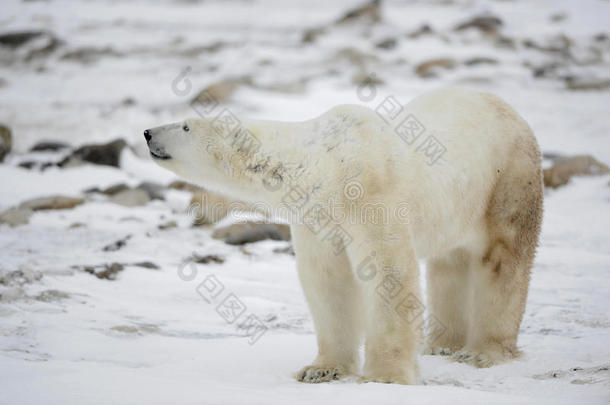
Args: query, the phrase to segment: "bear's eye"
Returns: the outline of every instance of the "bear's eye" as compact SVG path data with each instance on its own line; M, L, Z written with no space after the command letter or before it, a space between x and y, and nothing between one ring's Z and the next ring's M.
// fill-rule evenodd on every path
M189 126L185 124L183 127L183 129L186 133L187 132L191 129L188 127Z

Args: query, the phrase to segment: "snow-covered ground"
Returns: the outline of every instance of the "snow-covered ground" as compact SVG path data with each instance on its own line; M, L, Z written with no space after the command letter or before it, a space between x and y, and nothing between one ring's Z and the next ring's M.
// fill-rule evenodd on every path
M236 247L211 238L210 227L193 227L185 210L191 197L187 191L167 190L165 198L131 209L90 194L86 203L72 209L35 212L29 224L12 228L0 224L0 342L0 404L181 403L213 404L354 403L609 403L610 396L610 176L574 178L566 187L546 191L543 231L519 342L525 356L515 362L481 370L440 357L420 356L422 386L359 384L353 379L315 386L296 382L291 374L314 359L316 347L312 323L297 279L294 256L276 251L290 242L267 241ZM248 77L226 104L235 114L258 118L293 120L310 118L339 103L358 103L373 107L389 94L404 102L423 91L454 83L494 92L509 101L530 122L544 152L571 155L586 153L610 164L610 90L569 90L569 77L589 80L610 79L609 1L600 0L568 1L385 1L380 24L331 24L359 1L99 1L1 1L0 32L44 28L63 42L46 54L37 43L13 50L0 47L0 121L14 132L14 151L0 166L0 212L27 199L55 194L82 196L85 189L124 183L134 186L145 180L166 184L175 178L152 163L145 155L141 130L196 114L187 104L204 87L227 78ZM136 150L123 152L120 168L92 165L31 171L17 166L26 159L51 160L55 155L26 153L39 140L60 140L75 146L120 138L126 139ZM231 293L268 328L254 343L237 321L230 324L215 309ZM483 12L502 18L501 36L513 40L514 46L498 46L497 39L475 29L456 33L453 26ZM438 70L436 78L421 78L414 70L419 63L440 58L451 58L454 68ZM82 268L112 263L125 265L114 280L99 279ZM381 80L374 100L365 101L358 89L363 77L374 73ZM211 278L224 286L219 296L207 303L200 283ZM221 256L225 262L183 266L192 254ZM327 27L313 43L300 43L305 29ZM556 63L550 74L534 77L534 68ZM464 62L476 57L492 58L497 63L472 65ZM103 251L103 247L124 238L127 245L115 251ZM408 37L426 23L433 33L414 38ZM561 51L562 34L570 39L569 58ZM390 37L397 41L391 50L375 46ZM528 39L543 48L561 48L546 51L523 45ZM152 261L157 269L134 265ZM173 220L177 227L158 229Z

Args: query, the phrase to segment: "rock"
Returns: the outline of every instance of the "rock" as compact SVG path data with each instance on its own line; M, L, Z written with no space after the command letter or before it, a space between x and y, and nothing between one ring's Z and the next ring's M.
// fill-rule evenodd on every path
M165 230L172 229L177 227L177 222L172 220L162 224L158 225L158 229L161 230Z
M216 255L212 255L214 254L202 256L196 254L192 254L194 255L188 260L195 263L200 264L205 264L214 263L221 264L225 262L225 260L223 257Z
M376 61L377 57L371 54L365 53L356 48L350 47L346 47L348 48L343 48L337 51L335 58L339 60L347 60L350 64L362 67L369 62Z
M83 47L68 51L60 57L62 58L60 59L78 62L85 64L89 64L95 62L103 57L119 57L123 56L123 54L109 47L98 48L94 47Z
M459 24L455 26L454 31L461 31L473 28L481 31L485 33L496 33L503 24L502 20L498 17L491 15L486 14L484 15L476 16Z
M473 57L475 58L471 58L464 61L464 65L468 66L472 66L484 64L489 64L494 65L499 63L498 59L487 57Z
M432 28L427 24L423 24L423 25L419 27L419 28L408 34L407 35L408 38L412 39L416 39L422 36L434 34L434 32Z
M286 254L290 255L295 256L295 252L293 247L294 246L290 245L283 248L277 248L272 251L275 253L282 254Z
M589 176L606 174L610 173L610 168L589 155L579 155L571 157L558 157L553 163L552 167L543 170L544 186L552 188L558 188L568 183L573 176L582 176L587 175Z
M43 36L46 33L43 31L39 31L21 31L11 32L0 34L0 45L14 49L19 47L36 38Z
M42 171L50 167L55 166L56 166L56 163L52 162L43 162L31 160L27 160L18 163L18 167L30 170L34 169L38 169Z
M375 44L376 47L382 49L389 50L394 49L397 45L397 40L394 38L387 38Z
M437 58L439 59L434 59L418 64L415 69L416 74L420 76L425 78L432 77L436 76L436 71L439 69L450 69L455 68L456 64L455 60L448 58Z
M374 86L381 85L386 82L376 74L370 74L364 71L360 71L352 76L351 81L353 85L359 86L363 85L364 86Z
M68 149L70 146L65 143L57 141L42 141L37 143L29 149L30 152L56 152L64 149Z
M242 245L268 239L290 241L290 230L289 226L282 224L271 224L254 221L248 222L241 222L233 224L220 228L215 229L211 238L224 240L227 244L236 245Z
M30 61L37 57L48 55L62 45L62 41L55 37L52 33L47 31L33 30L29 31L19 31L0 34L0 47L7 48L13 51L19 51L25 62ZM25 50L20 49L25 47Z
M16 207L18 208L11 208L1 213L0 214L0 224L6 224L12 227L27 224L29 221L29 219L33 212L31 209Z
M210 85L201 91L191 102L191 104L200 103L208 103L212 100L219 102L224 102L228 101L239 87L246 85L251 85L252 81L250 77L238 77L236 78L228 78Z
M105 264L97 266L85 266L79 267L84 271L91 274L95 275L98 279L115 280L119 272L123 271L124 267L121 263L112 263L110 264Z
M303 32L303 34L301 40L302 43L311 43L313 42L326 31L323 27L317 27L315 28L308 29Z
M0 275L0 285L9 286L21 286L35 282L40 280L44 276L40 272L22 268L21 269L13 271L8 272Z
M47 290L43 291L35 297L36 300L44 302L51 302L60 301L60 300L69 298L71 296L67 293L62 291L51 289L52 290Z
M604 33L599 33L595 35L594 35L593 39L597 42L605 42L609 40L610 38L610 37L608 34Z
M142 262L139 262L131 264L134 266L145 268L147 269L151 269L156 270L161 268L156 264L152 262L146 261Z
M151 197L147 191L140 189L126 189L118 192L111 196L110 195L109 201L113 203L127 207L134 207L146 205L147 203L151 201Z
M165 187L157 183L151 182L142 182L136 189L145 191L149 196L150 200L165 200Z
M565 21L568 17L568 15L564 12L555 12L557 13L553 13L550 17L551 22L552 22L556 23Z
M130 234L125 237L109 244L103 247L102 250L106 252L118 251L119 250L125 246L126 246L127 242L132 236L131 234Z
M127 184L123 183L120 183L113 185L106 188L107 189L100 190L96 188L89 190L99 192L103 194L108 196L112 196L124 191L129 190L130 190L130 188Z
M373 0L363 5L353 9L347 12L334 23L337 24L344 24L356 22L373 23L378 23L381 19L381 0Z
M11 132L9 128L5 126L0 124L0 163L4 161L5 156L11 151L12 147L12 136Z
M552 53L561 55L565 57L569 57L569 51L573 44L573 41L564 34L560 34L548 39L544 45L541 44L531 39L525 39L522 43L524 47L548 53Z
M497 36L496 34L495 45L497 47L507 49L514 50L517 48L516 43L516 41L512 38L498 34Z
M585 91L600 90L606 90L610 88L610 79L586 78L581 78L570 76L565 78L566 87L570 90L581 90Z
M78 197L70 197L58 195L47 197L37 198L25 201L20 204L18 208L27 209L34 211L43 210L47 210L70 209L75 207L84 203L85 199Z
M115 167L119 167L121 154L123 150L127 145L125 141L121 139L116 140L105 144L99 144L85 145L74 150L71 155L58 164L61 167L71 166L75 163L86 162L101 165L105 165Z

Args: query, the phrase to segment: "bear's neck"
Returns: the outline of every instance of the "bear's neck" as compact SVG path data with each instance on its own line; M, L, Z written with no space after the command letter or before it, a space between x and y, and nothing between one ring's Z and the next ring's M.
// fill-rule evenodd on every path
M310 140L312 122L282 122L242 120L244 131L229 140L231 158L226 168L228 177L219 191L237 199L254 204L261 204L276 212L284 209L302 194L303 199L316 187L311 168L314 158L319 160L320 154L315 149L315 143Z

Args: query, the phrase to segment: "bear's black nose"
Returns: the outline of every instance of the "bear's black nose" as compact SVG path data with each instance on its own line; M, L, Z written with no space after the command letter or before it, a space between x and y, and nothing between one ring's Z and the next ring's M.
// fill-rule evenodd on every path
M145 130L144 132L144 136L148 145L149 141L150 143L151 137L149 130Z

